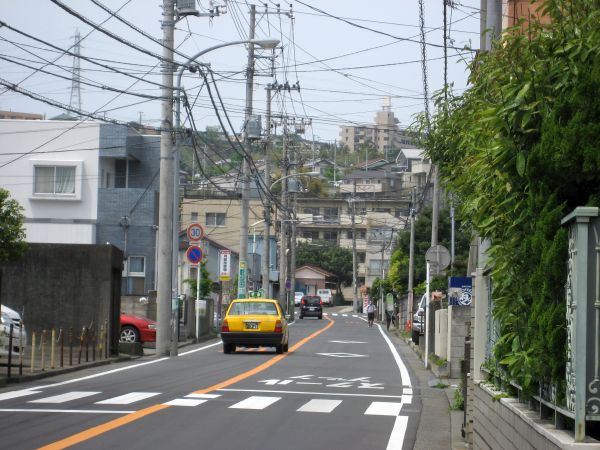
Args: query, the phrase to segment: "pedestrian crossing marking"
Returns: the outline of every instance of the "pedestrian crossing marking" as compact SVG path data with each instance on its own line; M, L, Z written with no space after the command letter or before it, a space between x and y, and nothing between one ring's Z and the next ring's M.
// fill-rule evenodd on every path
M220 394L200 394L192 393L185 396L186 398L190 398L209 399L214 399L220 397Z
M171 406L177 406L194 407L206 402L208 401L205 399L175 399L170 401L163 404Z
M125 394L115 397L100 401L94 403L98 404L107 404L122 405L129 404L159 395L159 393L153 392L130 392L132 393Z
M0 401L5 400L31 395L40 393L42 391L19 390L21 391L15 391L3 393L0 394Z
M337 406L343 402L340 400L318 399L312 399L296 411L303 412L308 412L329 413L333 411Z
M398 416L400 412L402 406L402 402L372 402L368 409L363 413L366 415L373 415L394 416Z
M251 396L229 407L235 409L249 409L260 410L264 409L269 406L281 399L281 397L252 396Z
M62 403L99 394L102 392L78 391L73 391L67 393L30 401L28 403Z

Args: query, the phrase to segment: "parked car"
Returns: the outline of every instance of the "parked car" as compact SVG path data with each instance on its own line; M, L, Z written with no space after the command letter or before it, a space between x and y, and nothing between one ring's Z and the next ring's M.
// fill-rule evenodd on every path
M221 338L223 342L223 353L228 354L234 352L237 346L252 347L275 347L276 353L280 354L288 351L289 334L287 321L277 301L272 299L249 298L233 300L228 309L221 325Z
M316 295L320 297L324 305L328 306L332 306L333 304L333 297L331 289L318 289Z
M295 292L294 301L295 306L299 306L300 304L300 302L304 294L303 292Z
M323 302L320 296L316 295L304 295L301 301L299 317L302 319L305 317L318 317L318 319L322 319L322 308Z
M424 320L425 308L427 299L427 295L424 293L419 302L417 310L413 316L413 330L418 331L419 334L423 334L425 330L424 329Z
M0 312L0 356L7 356L11 348L10 343L10 325L13 324L12 356L17 356L20 354L21 346L26 346L26 336L23 336L21 330L22 330L20 326L15 326L12 318L6 312Z
M129 343L138 342L156 342L156 322L150 319L144 317L122 313L121 312L120 319L121 332L120 335L120 341Z
M18 329L18 335L21 337L23 346L26 346L27 342L27 336L26 329L21 316L18 312L12 309L5 305L1 305L1 313L7 315L10 320L11 321L7 323L9 327L11 322L13 324L13 339L17 334Z

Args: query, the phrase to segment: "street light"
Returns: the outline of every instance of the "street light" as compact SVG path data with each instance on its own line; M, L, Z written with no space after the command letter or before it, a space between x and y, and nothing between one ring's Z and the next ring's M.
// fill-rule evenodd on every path
M175 149L171 155L169 142L171 138L169 131L164 131L161 135L161 157L160 170L162 195L159 204L159 214L160 220L171 225L171 230L166 226L159 229L159 255L161 259L160 266L164 271L158 284L157 303L157 317L158 321L157 338L157 354L164 354L168 346L169 327L165 325L170 317L171 321L170 331L172 343L170 353L176 356L178 336L173 336L173 330L177 324L173 321L175 313L178 284L178 239L179 235L178 216L179 160L180 139L176 139ZM235 41L219 44L205 49L197 53L179 68L177 78L177 85L175 129L179 130L180 124L181 80L184 70L195 68L194 61L203 55L214 50L225 47L242 44L254 44L266 49L276 48L280 41L276 39L267 38L265 39L252 39ZM172 109L169 101L163 101L163 128L167 129L172 115ZM163 84L171 89L165 89L165 97L172 95L173 77L172 73L166 68L163 78ZM168 259L170 255L171 276L169 281L168 270ZM168 192L169 184L173 187L174 191L172 195ZM171 171L173 178L172 184L167 181ZM171 241L171 251L169 256L167 241ZM166 54L166 60L172 60L172 54ZM170 315L168 306L169 296L171 300L171 308ZM169 167L169 160L173 157L173 167ZM172 42L164 47L173 47ZM172 40L172 29L168 37ZM169 206L169 197L173 204Z

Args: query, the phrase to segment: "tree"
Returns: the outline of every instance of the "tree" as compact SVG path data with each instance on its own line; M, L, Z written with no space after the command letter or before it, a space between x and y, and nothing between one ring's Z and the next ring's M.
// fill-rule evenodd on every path
M596 0L549 0L544 3L544 12L552 19L549 24L530 22L526 34L517 29L508 31L491 52L483 52L471 64L470 88L458 97L449 92L437 97L437 109L430 121L422 116L417 122L427 153L440 169L440 175L446 186L461 199L459 213L463 221L470 223L478 234L492 243L487 253L493 279L493 312L500 336L493 350L499 366L509 378L522 386L526 392L536 392L541 383L557 386L557 399L564 399L566 343L566 322L564 288L567 266L567 234L559 222L577 206L600 206L600 161L598 149L600 138L600 97L591 94L600 92L600 2Z
M337 278L337 287L339 292L342 284L348 285L352 283L352 253L349 249L341 248L333 244L326 241L319 241L319 243L299 243L296 252L296 266L299 267L303 265L308 264L320 267L334 274Z
M200 298L203 298L209 295L212 291L213 282L210 278L210 274L206 268L206 261L202 261L200 265L201 274L200 287ZM197 278L184 279L184 283L188 283L192 292L192 297L197 297Z
M17 259L26 252L28 247L25 238L23 209L16 200L10 198L8 190L0 189L0 263L11 261Z
M431 222L432 210L429 206L420 212L415 223L414 275L413 282L417 292L424 291L424 284L426 280L426 267L425 254L431 245ZM410 229L400 231L392 256L390 268L387 277L395 293L407 292L408 284L408 275L410 244ZM454 264L446 271L448 275L460 275L465 276L469 253L471 232L470 228L457 221L455 225L455 255ZM448 207L440 210L438 226L438 242L447 248L451 249L451 226L450 213ZM447 287L447 276L432 277L431 284L432 290L440 290L445 291Z

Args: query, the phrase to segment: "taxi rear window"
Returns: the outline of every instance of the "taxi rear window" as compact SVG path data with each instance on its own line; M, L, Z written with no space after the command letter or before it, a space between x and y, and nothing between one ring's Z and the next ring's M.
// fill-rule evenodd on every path
M273 315L279 315L275 304L270 302L234 302L228 312L229 315L252 315L256 314Z

